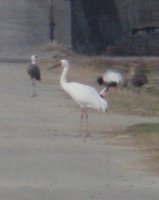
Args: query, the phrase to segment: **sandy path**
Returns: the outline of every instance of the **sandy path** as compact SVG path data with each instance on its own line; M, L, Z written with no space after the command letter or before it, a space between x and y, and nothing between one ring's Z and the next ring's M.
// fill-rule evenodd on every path
M44 74L53 81L53 86L47 82L45 77L43 82L38 85L38 96L35 98L30 97L31 91L31 85L26 72L26 64L6 64L0 63L0 85L1 89L0 102L0 199L5 200L54 200L93 200L91 199L110 200L158 200L159 196L159 181L158 177L147 176L138 162L141 157L134 147L124 142L125 138L112 136L110 132L115 129L122 128L133 123L150 121L155 122L159 122L159 118L143 118L132 116L122 116L114 114L110 111L107 115L91 111L91 117L90 121L91 125L91 134L90 138L85 139L79 136L79 110L75 103L66 96L59 86L57 74Z

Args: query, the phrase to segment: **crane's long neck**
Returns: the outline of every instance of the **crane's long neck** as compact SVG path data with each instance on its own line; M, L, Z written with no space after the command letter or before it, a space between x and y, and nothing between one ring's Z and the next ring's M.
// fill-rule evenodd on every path
M32 59L31 62L33 65L36 64L36 60Z
M64 84L68 82L67 81L66 77L69 67L64 67L64 68L61 75L60 79L60 83L63 88L64 86Z

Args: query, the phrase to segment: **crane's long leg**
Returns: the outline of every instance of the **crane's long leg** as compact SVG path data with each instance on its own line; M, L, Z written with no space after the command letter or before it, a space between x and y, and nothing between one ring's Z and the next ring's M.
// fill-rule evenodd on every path
M35 79L32 79L32 97L33 97L37 96L36 91L36 83Z
M85 118L86 122L86 130L87 132L86 137L90 136L89 135L89 129L88 120L88 116L87 109L85 108L81 108L81 119L80 128L80 132L82 132L82 128L84 121Z
M84 111L82 107L81 110L81 114L80 127L80 134L82 132L82 128L84 119Z
M87 138L89 135L89 130L88 117L88 113L86 108L85 107L84 111L86 122L87 133L86 136Z

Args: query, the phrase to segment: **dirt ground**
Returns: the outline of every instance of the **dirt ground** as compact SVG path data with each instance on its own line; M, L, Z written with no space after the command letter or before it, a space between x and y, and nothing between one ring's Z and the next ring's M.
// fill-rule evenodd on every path
M145 157L133 144L130 136L115 134L129 125L141 122L159 122L159 118L155 117L143 117L114 114L111 110L106 114L101 113L94 111L89 111L90 119L90 135L87 139L80 135L79 126L80 109L62 90L59 85L59 80L60 72L56 70L51 73L46 70L42 73L42 82L37 85L37 90L38 96L34 97L30 97L32 92L31 83L26 72L27 63L20 63L16 64L10 63L0 63L0 85L1 89L0 102L0 199L5 200L28 200L32 199L37 200L98 200L108 200L158 200L159 194L159 177L148 174L144 169L142 161Z

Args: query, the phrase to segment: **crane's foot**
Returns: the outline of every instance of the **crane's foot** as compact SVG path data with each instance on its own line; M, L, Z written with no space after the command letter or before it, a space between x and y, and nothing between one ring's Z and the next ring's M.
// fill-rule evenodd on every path
M36 97L37 95L38 94L34 93L29 97Z
M89 137L89 133L88 131L85 135L85 137Z

